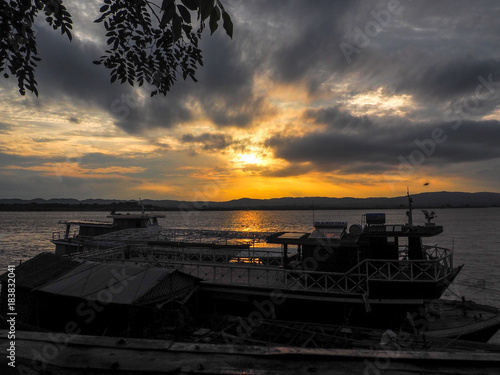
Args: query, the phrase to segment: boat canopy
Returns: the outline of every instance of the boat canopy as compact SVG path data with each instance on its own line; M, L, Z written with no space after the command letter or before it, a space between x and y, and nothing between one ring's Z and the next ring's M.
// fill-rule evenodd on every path
M189 292L195 287L199 279L175 270L168 270L164 268L147 268L123 264L114 264L90 262L85 262L71 270L57 279L38 289L45 292L62 296L75 297L98 301L111 298L110 303L119 304L126 304L143 305L156 302L162 302Z

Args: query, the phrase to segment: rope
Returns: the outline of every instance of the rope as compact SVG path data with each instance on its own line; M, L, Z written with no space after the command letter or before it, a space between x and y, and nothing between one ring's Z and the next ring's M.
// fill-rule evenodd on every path
M447 348L446 347L461 337L465 332L465 330L463 331L453 339L443 346L442 345L441 349Z

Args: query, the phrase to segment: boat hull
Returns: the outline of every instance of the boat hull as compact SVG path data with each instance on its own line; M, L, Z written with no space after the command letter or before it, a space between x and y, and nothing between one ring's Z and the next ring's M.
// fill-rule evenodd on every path
M319 293L282 291L275 290L271 292L256 288L236 288L218 285L203 285L198 292L197 299L198 311L204 314L211 313L243 316L249 326L258 325L265 319L279 319L292 321L315 322L327 324L349 325L398 331L403 328L408 331L422 333L433 337L448 338L459 338L486 343L500 328L500 310L487 306L467 307L466 317L462 314L461 302L439 300L407 299L365 299L361 296L326 296ZM434 307L438 305L443 312L439 315L429 314L429 305ZM455 314L448 313L452 309L456 309Z

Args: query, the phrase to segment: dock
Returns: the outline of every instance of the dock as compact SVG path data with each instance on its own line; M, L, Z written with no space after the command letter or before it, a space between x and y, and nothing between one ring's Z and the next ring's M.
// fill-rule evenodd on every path
M169 340L158 340L92 336L82 336L21 331L16 333L16 362L17 370L26 373L32 371L70 375L80 374L236 374L281 375L296 373L310 373L330 375L377 374L417 374L497 375L500 370L500 354L493 352L455 351L362 350L342 349L313 349L300 347L243 345L200 343L188 343ZM5 353L9 347L6 331L0 331L0 350ZM5 355L0 360L0 367L3 375L9 369Z

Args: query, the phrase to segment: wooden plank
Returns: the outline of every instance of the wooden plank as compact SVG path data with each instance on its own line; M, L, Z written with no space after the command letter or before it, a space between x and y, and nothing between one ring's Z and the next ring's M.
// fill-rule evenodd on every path
M115 350L132 350L144 352L156 352L221 354L245 353L245 355L265 357L300 356L340 358L391 358L397 360L450 361L457 362L491 362L500 365L500 353L456 352L376 350L326 349L317 349L293 347L236 346L230 345L173 342L168 340L133 339L133 338L124 339L108 337L90 336L74 336L69 338L61 334L55 334L39 332L29 332L17 331L16 336L16 341L35 345L63 345L67 348L107 348ZM9 343L6 330L0 330L0 344L7 348Z

